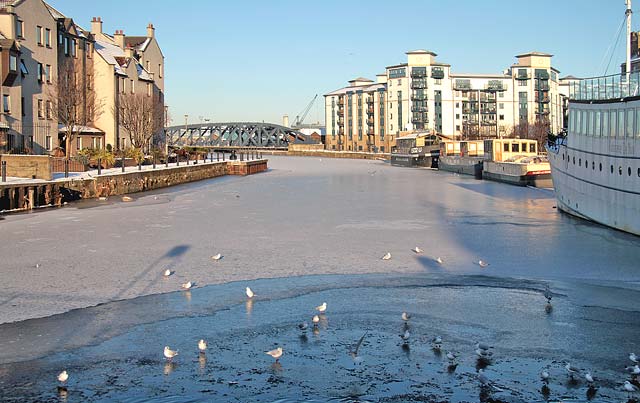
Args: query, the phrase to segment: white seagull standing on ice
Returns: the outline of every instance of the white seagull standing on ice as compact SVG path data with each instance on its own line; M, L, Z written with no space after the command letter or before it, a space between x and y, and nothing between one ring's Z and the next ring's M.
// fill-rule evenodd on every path
M545 382L547 382L550 376L549 372L546 369L542 371L540 375L542 380Z
M325 302L323 302L323 304L319 306L315 307L315 310L319 311L321 313L325 313L325 312L327 308L327 303Z
M221 259L222 257L222 256L219 252L218 254L211 256L212 261L213 260L217 260L216 261Z
M629 358L633 363L638 364L639 362L638 358L635 353L630 353L629 356Z
M207 343L205 340L201 339L198 343L198 348L201 353L203 353L206 351L207 347Z
M565 367L570 378L570 379L574 379L574 375L579 375L580 370L576 367L573 366L569 363L568 362L565 366Z
M246 287L246 294L248 298L253 298L255 294L254 293L249 287Z
M391 258L391 254L392 253L388 252L380 259L385 260L390 260Z
M64 383L68 380L69 376L66 370L63 370L57 377L57 378L59 382Z
M182 289L184 290L188 290L193 287L193 283L190 281L186 282L188 283L183 283L181 286Z
M486 262L482 260L480 260L476 263L481 267L484 268L490 265Z
M165 358L166 358L170 361L176 356L178 355L178 351L176 350L171 350L169 346L165 346L164 348L164 352L163 353Z
M401 316L402 320L406 322L407 320L408 322L411 317L411 315L406 312L402 312Z
M442 265L444 262L442 258L440 257L438 257L434 260L438 263Z
M174 272L169 269L167 269L163 272L163 276L166 277L168 277L172 275L173 273Z
M316 327L317 327L320 320L319 316L318 315L314 315L312 319L313 326Z
M423 250L417 246L415 246L412 250L414 253L419 254L423 252Z
M623 386L625 390L626 391L630 394L637 391L637 387L630 382L629 381L625 381Z
M589 372L588 371L585 375L585 378L588 383L590 383L590 384L594 382L594 379L591 373Z
M408 344L410 338L410 334L409 330L404 330L406 331L402 334L400 336L403 341L404 344Z
M276 348L276 349L265 352L265 354L269 355L274 358L277 363L279 359L283 354L283 349L280 347Z

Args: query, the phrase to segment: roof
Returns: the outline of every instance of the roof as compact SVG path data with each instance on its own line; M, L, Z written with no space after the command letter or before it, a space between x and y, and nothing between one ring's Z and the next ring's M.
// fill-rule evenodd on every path
M125 53L122 49L115 45L101 40L96 39L95 45L95 49L98 54L109 64L113 65L117 74L126 75L126 73L122 67L124 66L126 67L127 62Z
M136 68L138 75L139 79L147 81L154 81L154 79L152 75L138 62L136 62Z
M386 88L386 84L378 83L373 83L375 84L364 85L352 86L344 87L324 95L326 96L339 95L345 94L348 92L362 91L363 92L370 92Z
M417 49L419 50L415 50L406 52L407 55L414 54L428 54L434 56L434 57L438 55L437 54L431 51L426 50L422 49Z
M408 63L403 63L401 64L386 66L387 69L392 68L400 67L404 67L408 66Z
M547 57L551 57L554 55L550 54L541 52L533 51L531 52L521 54L514 56L517 58L521 57L534 56Z
M105 134L102 130L88 126L80 125L74 125L72 128L72 132L79 133L86 133ZM67 131L67 126L66 126L59 124L58 127L59 132L62 133Z
M418 132L406 135L401 137L397 137L396 140L409 139L415 139L419 137L424 137L432 135L430 134L432 133L428 131L424 132L425 131L421 132Z
M139 51L145 51L147 46L151 42L151 38L143 36L125 36L125 46L130 47L132 47Z
M351 83L352 82L360 81L361 82L372 82L374 81L366 78L360 77L347 81Z
M452 73L451 72L450 77L455 78L480 78L497 79L510 78L510 76L502 74L492 74L470 73Z
M572 75L568 75L564 77L560 77L560 80L581 80L581 79Z

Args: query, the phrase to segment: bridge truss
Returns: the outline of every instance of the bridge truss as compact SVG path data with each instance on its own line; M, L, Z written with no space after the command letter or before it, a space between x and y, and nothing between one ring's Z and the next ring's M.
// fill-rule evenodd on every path
M250 147L263 148L287 148L290 143L296 143L313 144L311 137L288 127L267 123L245 122L236 122L232 123L207 123L165 127L166 142L171 147L183 147L187 146L196 147L246 148Z

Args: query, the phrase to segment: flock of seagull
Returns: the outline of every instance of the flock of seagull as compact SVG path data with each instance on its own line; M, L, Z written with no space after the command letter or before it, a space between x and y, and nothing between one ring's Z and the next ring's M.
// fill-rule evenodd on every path
M474 353L478 362L477 379L483 391L503 391L494 384L484 372L484 368L492 363L493 355L492 346L482 342L476 342ZM621 388L630 395L639 391L636 384L640 383L640 358L634 353L630 353L628 357L632 365L625 367L625 371L631 376L631 381L625 380ZM403 348L408 348L411 336L409 329L409 322L412 316L407 312L401 312L401 318L404 324L404 332L399 335L402 341ZM325 315L328 306L326 301L314 308L318 313L313 316L311 320L314 332L317 332L320 321L320 315ZM455 372L458 365L458 354L448 350L445 355L448 362L447 369L449 373ZM571 382L575 382L582 377L581 370L567 362L564 367ZM593 397L597 391L595 378L589 370L583 376L589 387L586 395ZM548 384L550 378L549 367L541 370L540 377L543 382L541 392L548 397L550 391ZM359 363L363 360L359 355L359 351L367 333L365 333L358 341L353 349L349 352L355 363ZM443 340L441 336L436 336L431 341L431 346L434 352L441 354L443 345ZM68 371L64 370L56 376L60 384L57 389L66 391L65 385L69 377ZM265 353L273 358L277 364L284 353L283 347L278 347ZM173 350L168 346L164 346L163 356L170 362L179 354L178 350ZM545 310L548 314L552 309L551 301L553 296L547 284L543 294L547 301ZM197 344L198 351L201 357L205 355L209 344L202 338ZM245 294L249 300L253 299L256 295L250 287L245 287ZM195 286L195 282L189 281L181 285L181 289L186 291ZM303 332L307 331L309 324L305 321L297 325L298 329ZM163 277L167 278L173 275L174 271L167 269L163 273ZM487 262L480 260L475 263L483 268L490 266ZM222 259L222 255L219 253L210 257L215 261ZM420 254L424 251L417 246L412 249L415 254ZM387 252L381 259L386 261L391 259L391 253ZM442 265L445 261L440 257L437 257L433 260Z

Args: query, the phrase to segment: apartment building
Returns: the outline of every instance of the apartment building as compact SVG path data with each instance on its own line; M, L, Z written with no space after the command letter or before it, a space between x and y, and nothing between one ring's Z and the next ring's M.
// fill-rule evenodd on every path
M56 147L65 147L65 133L67 128L58 121L56 109L62 103L55 101L63 99L58 82L61 73L78 81L86 102L77 108L77 122L73 125L74 141L70 146L72 155L82 148L101 148L110 145L114 150L130 146L129 136L119 125L118 99L125 94L143 94L158 104L164 105L164 57L157 42L153 25L149 23L144 36L125 36L121 29L111 36L103 32L101 18L93 18L90 30L85 30L68 17L41 0L0 0L0 75L2 79L0 90L2 105L0 116L0 152L23 152L41 154L51 153Z
M376 101L383 103L376 106L373 125L365 124L364 129L370 135L365 139L349 137L349 133L359 133L359 120L352 120L363 113L357 97L360 92L368 100L372 81L362 78L350 81L348 86L325 95L325 103L328 149L378 151L389 150L395 143L395 138L406 132L429 130L453 138L480 138L509 136L517 126L546 122L555 131L563 126L563 108L566 86L560 85L559 71L551 66L552 55L538 52L531 52L516 56L516 62L500 74L468 74L452 72L449 64L438 62L436 53L426 50L407 51L407 63L386 66L385 73L378 75L375 90L377 94ZM340 120L342 113L346 113L346 120ZM338 107L343 103L346 105L344 110Z

